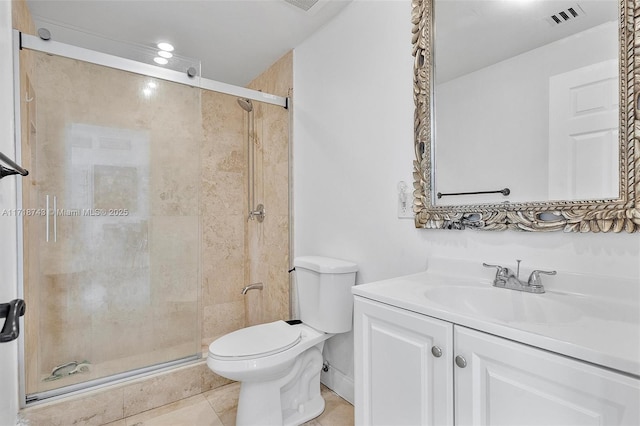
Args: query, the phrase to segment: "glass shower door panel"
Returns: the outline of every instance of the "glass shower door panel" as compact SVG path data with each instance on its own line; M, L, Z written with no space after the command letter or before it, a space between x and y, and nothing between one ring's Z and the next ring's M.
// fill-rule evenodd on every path
M31 272L24 288L34 315L28 318L36 332L25 339L25 348L34 368L27 368L27 395L89 381L195 355L200 352L198 302L200 275L198 194L199 190L199 152L201 128L200 89L70 59L34 52L35 69L32 81L36 95L35 143L31 142L33 198L44 214L29 218L30 235L25 235L25 258L38 265L25 265Z

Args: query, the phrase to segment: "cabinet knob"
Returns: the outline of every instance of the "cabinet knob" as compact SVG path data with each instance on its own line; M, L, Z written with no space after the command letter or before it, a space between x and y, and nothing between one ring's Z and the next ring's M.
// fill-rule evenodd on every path
M466 359L462 356L459 355L455 357L455 362L457 366L461 368L465 368L467 364L467 363Z
M443 353L441 348L437 346L433 346L431 349L432 355L437 358L441 357Z

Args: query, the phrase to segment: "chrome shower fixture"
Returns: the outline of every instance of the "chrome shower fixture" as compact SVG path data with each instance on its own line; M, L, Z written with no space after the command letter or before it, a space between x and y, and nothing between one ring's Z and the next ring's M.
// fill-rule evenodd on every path
M238 98L237 101L241 108L248 113L247 124L247 131L246 138L248 157L247 166L248 192L247 190L248 215L248 219L252 220L256 219L259 223L263 222L266 212L263 204L255 205L255 145L254 141L255 135L255 126L253 105L251 100L246 98Z
M251 100L244 98L238 98L237 101L241 108L243 108L245 111L250 112L253 110L253 106Z

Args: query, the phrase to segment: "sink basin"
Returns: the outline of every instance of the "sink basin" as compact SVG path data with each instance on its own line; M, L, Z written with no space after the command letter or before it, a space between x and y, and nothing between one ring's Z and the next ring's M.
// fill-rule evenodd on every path
M429 288L424 292L427 299L458 313L495 319L504 322L553 323L564 323L576 321L583 315L582 311L563 300L566 296L549 293L539 294L533 294L517 291L492 287L450 285Z

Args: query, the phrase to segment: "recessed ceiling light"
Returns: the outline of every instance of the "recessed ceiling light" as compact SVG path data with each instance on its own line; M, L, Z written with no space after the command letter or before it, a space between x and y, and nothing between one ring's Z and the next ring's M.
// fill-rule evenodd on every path
M157 44L157 47L161 50L165 51L170 52L174 50L174 48L171 44L164 42L162 42Z
M166 65L168 62L168 60L164 58L160 57L155 57L154 60L157 64L164 65Z
M157 53L160 57L168 59L172 57L173 55L173 54L167 51L161 50Z

